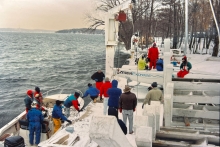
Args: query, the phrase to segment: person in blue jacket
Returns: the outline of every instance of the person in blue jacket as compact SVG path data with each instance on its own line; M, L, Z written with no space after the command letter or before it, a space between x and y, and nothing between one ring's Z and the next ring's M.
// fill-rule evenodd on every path
M29 141L30 145L33 145L34 135L35 133L35 143L37 146L40 142L41 134L41 126L43 123L43 118L44 120L42 113L39 109L36 108L37 104L36 100L35 102L34 100L31 105L33 107L28 111L27 115L27 119L29 123Z
M72 122L65 117L62 112L62 106L61 108L62 101L57 100L56 103L53 108L52 115L53 120L54 124L54 134L61 126L61 119L64 121L66 121L71 124Z
M163 59L161 58L159 59L158 59L156 63L156 67L157 71L163 71Z
M91 83L88 83L88 88L84 94L82 98L86 97L86 96L90 95L91 100L92 99L95 104L97 99L97 98L100 92L97 88L93 87Z
M121 93L122 95L122 90L119 88L117 88L118 84L118 81L117 80L113 80L112 83L112 88L109 88L107 92L109 96L108 105L109 106L108 111L108 115L113 115L117 117L115 118L118 118L118 114L119 100Z

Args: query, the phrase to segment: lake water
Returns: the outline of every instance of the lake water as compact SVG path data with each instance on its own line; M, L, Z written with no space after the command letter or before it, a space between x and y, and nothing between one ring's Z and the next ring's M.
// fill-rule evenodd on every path
M37 33L22 33L0 32L0 121L0 128L15 117L25 110L24 101L27 89L33 89L38 85L43 93L57 86L68 82L69 86L80 90L84 93L87 88L87 84L90 82L94 83L90 77L98 68L105 69L105 54L104 35L98 35L75 34ZM90 100L89 98L85 98L87 105Z

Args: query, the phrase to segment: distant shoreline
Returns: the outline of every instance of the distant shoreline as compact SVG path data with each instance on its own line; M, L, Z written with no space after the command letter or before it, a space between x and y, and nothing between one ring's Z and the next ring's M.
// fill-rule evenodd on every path
M94 30L88 30L87 28L73 29L65 29L56 31L46 30L37 30L39 29L33 30L29 29L13 28L0 28L0 32L6 32L21 33L64 33L79 34L93 34L104 35L104 30L98 30L100 29Z

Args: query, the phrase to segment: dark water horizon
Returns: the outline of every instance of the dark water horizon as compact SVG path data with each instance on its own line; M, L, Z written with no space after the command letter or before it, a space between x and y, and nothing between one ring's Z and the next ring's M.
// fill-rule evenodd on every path
M90 78L93 73L97 71L97 68L101 68L105 74L105 41L103 35L73 34L51 33L30 33L8 32L0 32L0 106L0 128L1 128L25 110L24 99L26 95L26 91L31 88L33 91L36 86L40 87L42 94L62 84L62 88L69 88L78 89L84 93L87 88L87 83L94 83L94 81ZM127 54L121 54L119 59L117 57L120 53L117 51L115 65L120 66L124 63L125 59L129 57ZM88 97L84 99L86 105L92 100Z
M37 85L43 93L55 87L64 83L69 83L65 86L75 88L81 90L83 93L87 88L88 82L93 82L90 77L98 68L105 69L105 48L103 35L70 34L44 33L24 33L4 32L0 32L0 99L0 128L10 121L15 117L25 110L24 101L27 89L34 89ZM85 98L86 103L90 102L90 98Z

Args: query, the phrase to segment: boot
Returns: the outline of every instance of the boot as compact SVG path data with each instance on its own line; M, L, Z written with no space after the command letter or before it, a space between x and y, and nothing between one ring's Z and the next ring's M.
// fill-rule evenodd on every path
M96 103L97 98L96 97L93 101L93 103Z

